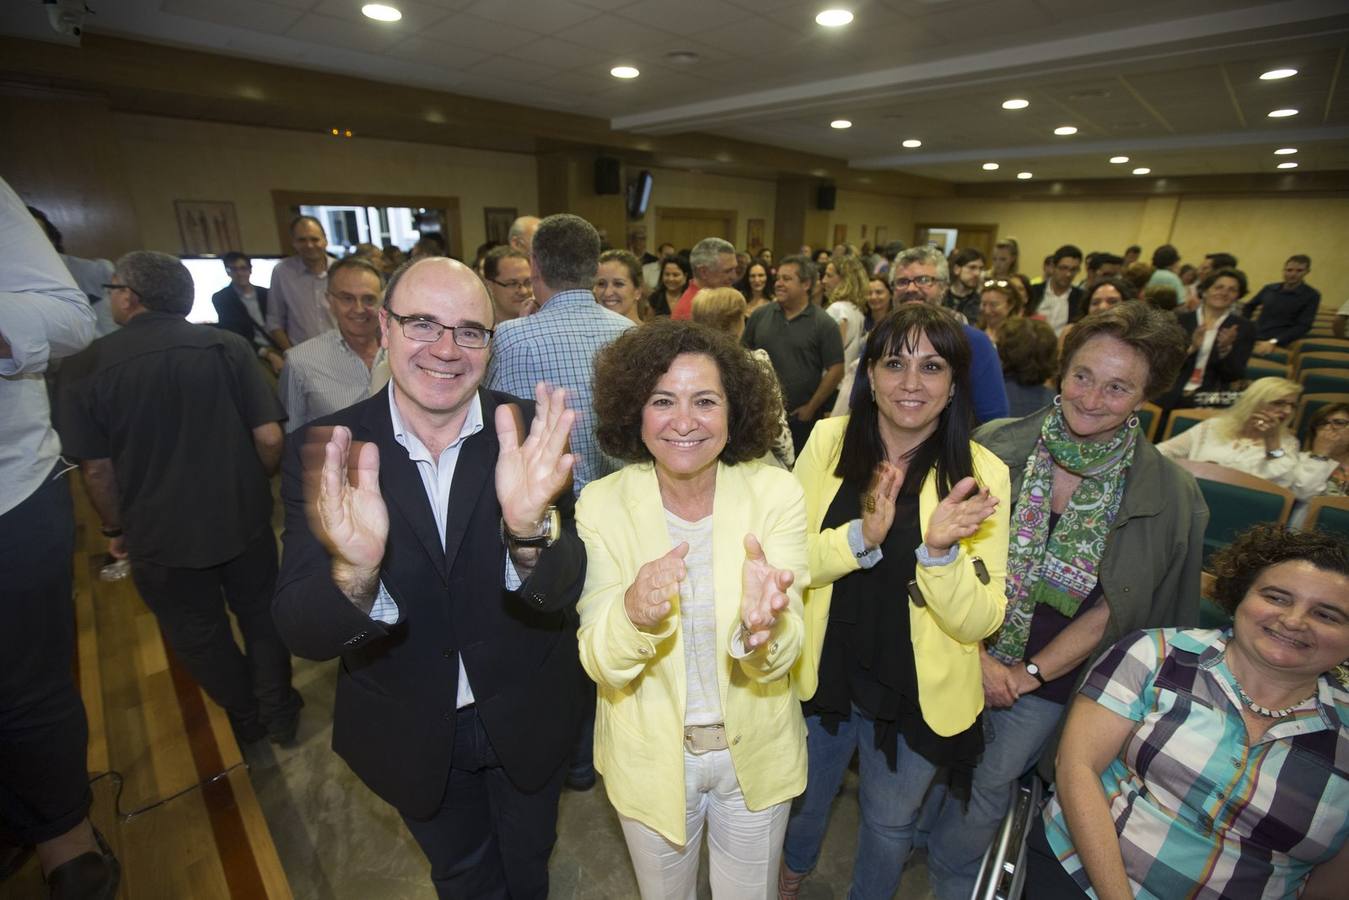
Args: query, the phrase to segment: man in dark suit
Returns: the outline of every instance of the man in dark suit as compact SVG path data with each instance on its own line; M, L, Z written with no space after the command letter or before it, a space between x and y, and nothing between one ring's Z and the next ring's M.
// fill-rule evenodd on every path
M1075 322L1086 313L1083 302L1084 293L1082 288L1073 285L1073 281L1081 270L1083 258L1082 250L1074 245L1063 245L1055 251L1050 260L1049 275L1045 281L1032 285L1025 315L1029 317L1039 315L1059 333L1069 322Z
M565 450L575 414L565 408L564 391L538 386L533 404L480 388L490 357L492 303L472 269L444 257L423 259L398 271L389 284L380 322L392 378L387 390L315 423L289 450L283 472L284 558L273 609L282 637L296 654L313 659L340 657L332 747L374 792L397 808L431 862L432 878L441 897L547 897L547 860L555 840L557 802L581 710L574 607L584 580L584 551L572 523L569 484L573 456ZM533 423L524 442L521 410Z
M213 294L212 302L217 314L217 326L241 335L254 348L260 358L270 366L274 374L279 374L284 364L284 358L280 349L266 330L265 321L268 305L268 289L251 284L251 259L241 252L231 251L221 259L232 284Z

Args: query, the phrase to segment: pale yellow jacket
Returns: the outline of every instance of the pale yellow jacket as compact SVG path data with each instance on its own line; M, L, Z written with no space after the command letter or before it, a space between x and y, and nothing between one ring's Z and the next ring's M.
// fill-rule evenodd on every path
M686 841L683 728L687 687L683 641L677 605L657 633L639 631L627 617L623 598L641 566L664 555L672 548L653 464L634 464L583 488L576 510L576 524L587 549L587 580L578 606L580 655L584 668L598 686L594 759L616 811L644 823L680 846ZM790 674L803 643L801 594L808 578L806 519L801 488L788 472L755 462L718 466L713 516L713 570L718 641L718 685L728 744L738 781L749 809L759 811L803 792L806 778L805 726ZM732 658L727 647L739 625L745 533L753 533L760 540L770 565L795 572L789 607L779 617L771 642L743 659Z
M978 649L981 641L1001 627L1004 613L1010 498L1008 468L985 447L970 443L976 479L1000 500L998 508L972 537L963 541L955 562L944 566L917 566L916 580L927 605L908 604L921 710L925 721L938 735L951 736L970 727L983 707L984 698ZM839 458L848 417L831 417L817 423L794 471L804 489L810 534L810 567L812 587L805 596L806 645L794 670L797 690L803 699L813 696L818 686L818 668L828 622L833 582L861 566L848 544L846 525L821 531L823 519L843 481L833 474ZM919 514L923 532L939 502L934 472L927 475L919 496ZM978 578L971 558L981 557L990 579L985 586ZM895 585L895 591L904 592L906 585Z

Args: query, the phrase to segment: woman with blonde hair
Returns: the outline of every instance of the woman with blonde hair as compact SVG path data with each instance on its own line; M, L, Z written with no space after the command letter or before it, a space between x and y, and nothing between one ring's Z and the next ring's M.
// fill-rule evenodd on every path
M703 324L729 335L738 343L743 334L748 315L746 301L741 292L733 288L702 289L694 296L692 304L692 321ZM771 457L762 461L773 462L790 471L795 462L795 452L779 387L776 407L779 412L780 427L771 447ZM748 352L772 378L773 386L778 387L777 376L766 349L758 348Z
M1339 465L1336 461L1317 459L1300 451L1297 439L1289 428L1302 388L1295 382L1276 376L1255 380L1233 406L1159 445L1157 450L1169 458L1213 463L1242 471L1290 489L1298 499L1305 500L1324 491L1326 481Z
M825 310L838 323L844 348L844 362L845 370L860 357L864 318L867 311L868 278L865 268L854 255L832 258L826 265L823 280L826 293Z

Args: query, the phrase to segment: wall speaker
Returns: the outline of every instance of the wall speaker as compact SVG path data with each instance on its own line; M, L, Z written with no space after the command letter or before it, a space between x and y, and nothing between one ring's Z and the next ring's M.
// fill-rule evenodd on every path
M594 190L597 195L613 195L622 193L621 180L621 160L611 157L599 157L595 160L594 169Z
M817 209L830 211L835 209L836 203L836 196L837 190L835 186L829 185L819 187L817 191Z

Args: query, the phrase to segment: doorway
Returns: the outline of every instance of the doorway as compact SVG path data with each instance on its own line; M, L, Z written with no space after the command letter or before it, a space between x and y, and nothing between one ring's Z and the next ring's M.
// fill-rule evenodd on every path
M296 192L273 190L272 195L276 220L283 254L292 252L288 225L298 214L313 214L324 222L329 242L329 251L340 256L349 253L357 243L396 244L406 251L422 234L435 233L442 237L450 256L463 259L462 232L458 197L447 197L317 192Z
M915 228L914 245L919 246L931 243L948 255L958 249L970 248L978 250L985 255L985 259L991 260L998 227L996 224L916 224Z
M721 237L734 244L738 213L732 210L718 210L691 208L657 207L655 211L655 235L648 238L648 246L658 246L663 243L671 243L679 250L691 249L697 242L708 237Z

